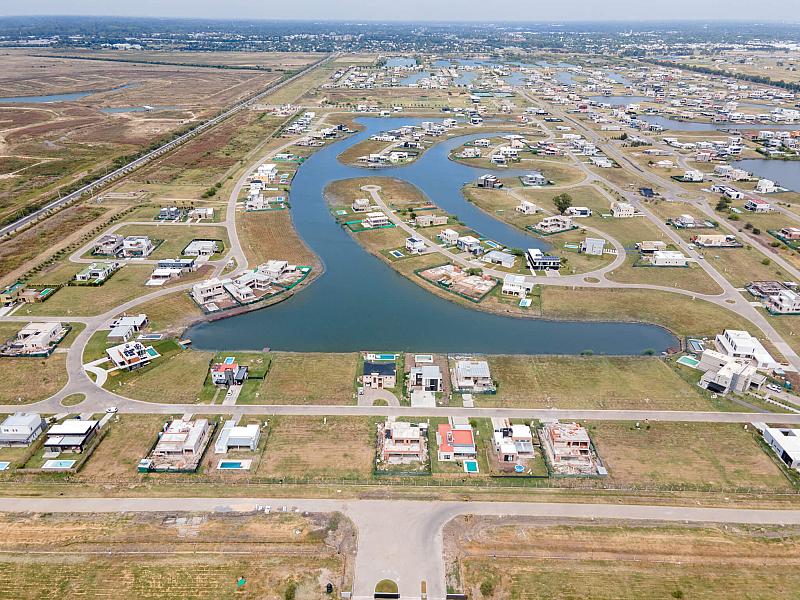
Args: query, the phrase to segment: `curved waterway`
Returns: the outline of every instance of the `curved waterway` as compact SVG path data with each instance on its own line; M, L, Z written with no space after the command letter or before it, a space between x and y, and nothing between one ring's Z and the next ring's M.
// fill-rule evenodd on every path
M577 354L587 350L607 354L639 354L648 349L661 350L676 344L676 338L660 326L633 323L555 321L513 318L472 309L440 298L402 276L365 250L334 221L322 193L331 181L366 176L392 176L416 185L434 202L483 235L509 247L547 247L544 243L485 214L464 199L459 189L484 171L448 160L449 151L463 143L467 137L450 139L434 146L416 162L404 167L366 170L341 164L336 158L343 150L376 133L414 122L409 119L362 118L365 130L343 141L328 145L311 156L300 168L294 180L290 196L292 217L298 233L325 264L325 274L286 301L262 310L194 326L185 333L199 349L260 349L264 347L288 351L352 351L370 349L402 351L510 353L527 354ZM504 169L503 177L518 173Z

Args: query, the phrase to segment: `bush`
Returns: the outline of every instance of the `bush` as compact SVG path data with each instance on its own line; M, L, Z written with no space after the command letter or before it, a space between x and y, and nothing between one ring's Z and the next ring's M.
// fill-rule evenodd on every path
M761 264L767 266L771 264L771 260L768 258L764 258L761 262Z
M284 595L284 600L295 600L296 596L297 588L297 582L291 581L287 586Z
M495 586L493 581L489 579L485 579L480 585L480 591L483 597L491 597L494 593Z
M752 234L755 235L760 235L761 231L759 228L753 227L752 230Z

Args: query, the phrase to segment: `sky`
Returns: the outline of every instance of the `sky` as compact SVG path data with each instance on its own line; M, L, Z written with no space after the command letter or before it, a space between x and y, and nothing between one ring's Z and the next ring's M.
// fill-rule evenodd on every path
M517 21L540 22L544 21L643 20L718 20L783 21L800 22L800 0L510 0L488 3L484 0L401 0L394 2L375 0L295 0L288 2L277 0L137 0L133 2L114 0L0 0L0 16L21 15L81 15L256 19L347 20L442 21Z

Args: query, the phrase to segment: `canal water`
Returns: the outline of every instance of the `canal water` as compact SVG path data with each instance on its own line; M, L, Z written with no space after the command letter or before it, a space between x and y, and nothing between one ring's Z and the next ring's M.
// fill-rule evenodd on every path
M781 160L769 159L746 159L732 163L735 167L740 168L752 173L757 177L764 178L774 181L780 186L796 192L800 192L800 161Z
M271 349L291 351L352 351L370 349L401 351L509 353L530 354L577 354L586 350L606 354L639 354L648 348L659 351L676 344L676 338L663 328L645 324L602 322L564 322L506 317L464 307L436 296L392 270L388 265L364 251L333 219L322 193L331 181L364 176L394 176L416 185L434 202L483 235L511 247L544 247L542 241L500 222L468 203L459 192L464 183L485 172L448 160L448 151L464 142L464 138L447 140L428 151L416 162L404 167L368 170L342 165L336 158L343 150L375 133L414 122L409 119L366 118L359 120L367 129L347 139L322 148L302 165L293 182L291 194L292 218L298 233L325 264L325 273L311 285L284 302L262 310L195 326L185 332L197 349Z

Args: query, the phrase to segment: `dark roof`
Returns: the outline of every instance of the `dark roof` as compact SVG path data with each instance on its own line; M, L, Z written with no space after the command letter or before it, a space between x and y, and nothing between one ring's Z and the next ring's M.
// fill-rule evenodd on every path
M363 369L363 375L369 375L376 374L385 376L396 375L396 366L394 362L367 362L365 361Z

